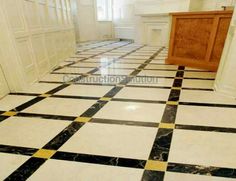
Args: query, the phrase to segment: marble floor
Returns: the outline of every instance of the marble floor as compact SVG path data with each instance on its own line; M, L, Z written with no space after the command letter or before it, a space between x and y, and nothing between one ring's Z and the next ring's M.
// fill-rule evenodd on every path
M166 65L165 60L168 52L168 48L146 46L125 41L114 41L93 42L78 44L77 53L63 62L55 70L27 89L17 93L12 93L0 100L0 180L39 180L50 181L54 180L63 181L73 180L88 181L230 181L236 180L236 100L214 92L213 87L215 73L176 65Z

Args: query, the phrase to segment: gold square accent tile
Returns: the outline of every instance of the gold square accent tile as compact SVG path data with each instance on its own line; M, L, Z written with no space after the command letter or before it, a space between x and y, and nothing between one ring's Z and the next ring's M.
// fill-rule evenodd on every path
M167 101L166 104L169 105L178 105L180 103L177 101Z
M49 159L56 153L56 150L51 150L41 149L37 151L33 156L34 157L40 158Z
M5 116L13 116L17 115L17 112L9 111L10 112L6 112L1 115Z
M157 161L152 160L148 160L145 166L145 170L160 171L166 171L167 169L168 162L167 164L167 162Z
M159 126L159 128L170 129L175 129L175 124L167 123L160 123Z
M74 120L77 122L81 122L85 123L90 121L92 118L88 117L79 117Z
M43 94L38 97L45 97L46 98L51 96L51 94Z
M103 97L99 99L102 101L111 101L113 99L108 97L107 97Z

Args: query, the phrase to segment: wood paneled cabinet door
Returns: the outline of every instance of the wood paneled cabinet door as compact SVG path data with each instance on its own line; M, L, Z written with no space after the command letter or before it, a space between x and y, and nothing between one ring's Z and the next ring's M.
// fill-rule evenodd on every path
M170 41L169 53L166 62L170 64L174 64L187 66L195 68L208 69L206 70L217 71L218 67L221 57L227 35L231 20L233 11L210 11L208 12L199 12L177 13L172 13L172 27Z

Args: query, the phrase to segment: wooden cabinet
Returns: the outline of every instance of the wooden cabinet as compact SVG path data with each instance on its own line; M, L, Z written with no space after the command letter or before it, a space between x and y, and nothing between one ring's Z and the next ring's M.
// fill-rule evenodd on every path
M172 27L170 41L169 53L166 62L170 64L175 64L189 66L189 67L205 69L213 71L217 71L220 60L222 53L233 12L231 11L211 11L209 12L198 12L176 13L172 13Z

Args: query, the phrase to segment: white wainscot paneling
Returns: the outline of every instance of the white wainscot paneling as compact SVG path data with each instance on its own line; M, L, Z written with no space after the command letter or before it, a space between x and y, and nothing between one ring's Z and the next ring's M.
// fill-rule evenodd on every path
M115 27L115 36L116 38L127 39L134 39L135 37L135 31L134 27L130 27L120 26L121 27L117 26L119 27Z
M165 14L167 15L161 14L162 15L155 14L157 15L139 15L141 16L140 21L141 21L139 29L140 31L141 43L143 43L152 46L168 46L169 41L170 23L170 19L169 15Z
M48 59L45 47L45 43L44 36L42 35L37 35L32 37L32 44L34 53L36 60L37 65L40 77L41 76L42 76L49 71Z
M36 81L37 81L38 73L37 75L37 70L33 57L31 49L30 42L28 38L20 38L22 39L17 39L17 49L20 57L22 68L23 72L24 70L25 77L28 83L32 83Z

